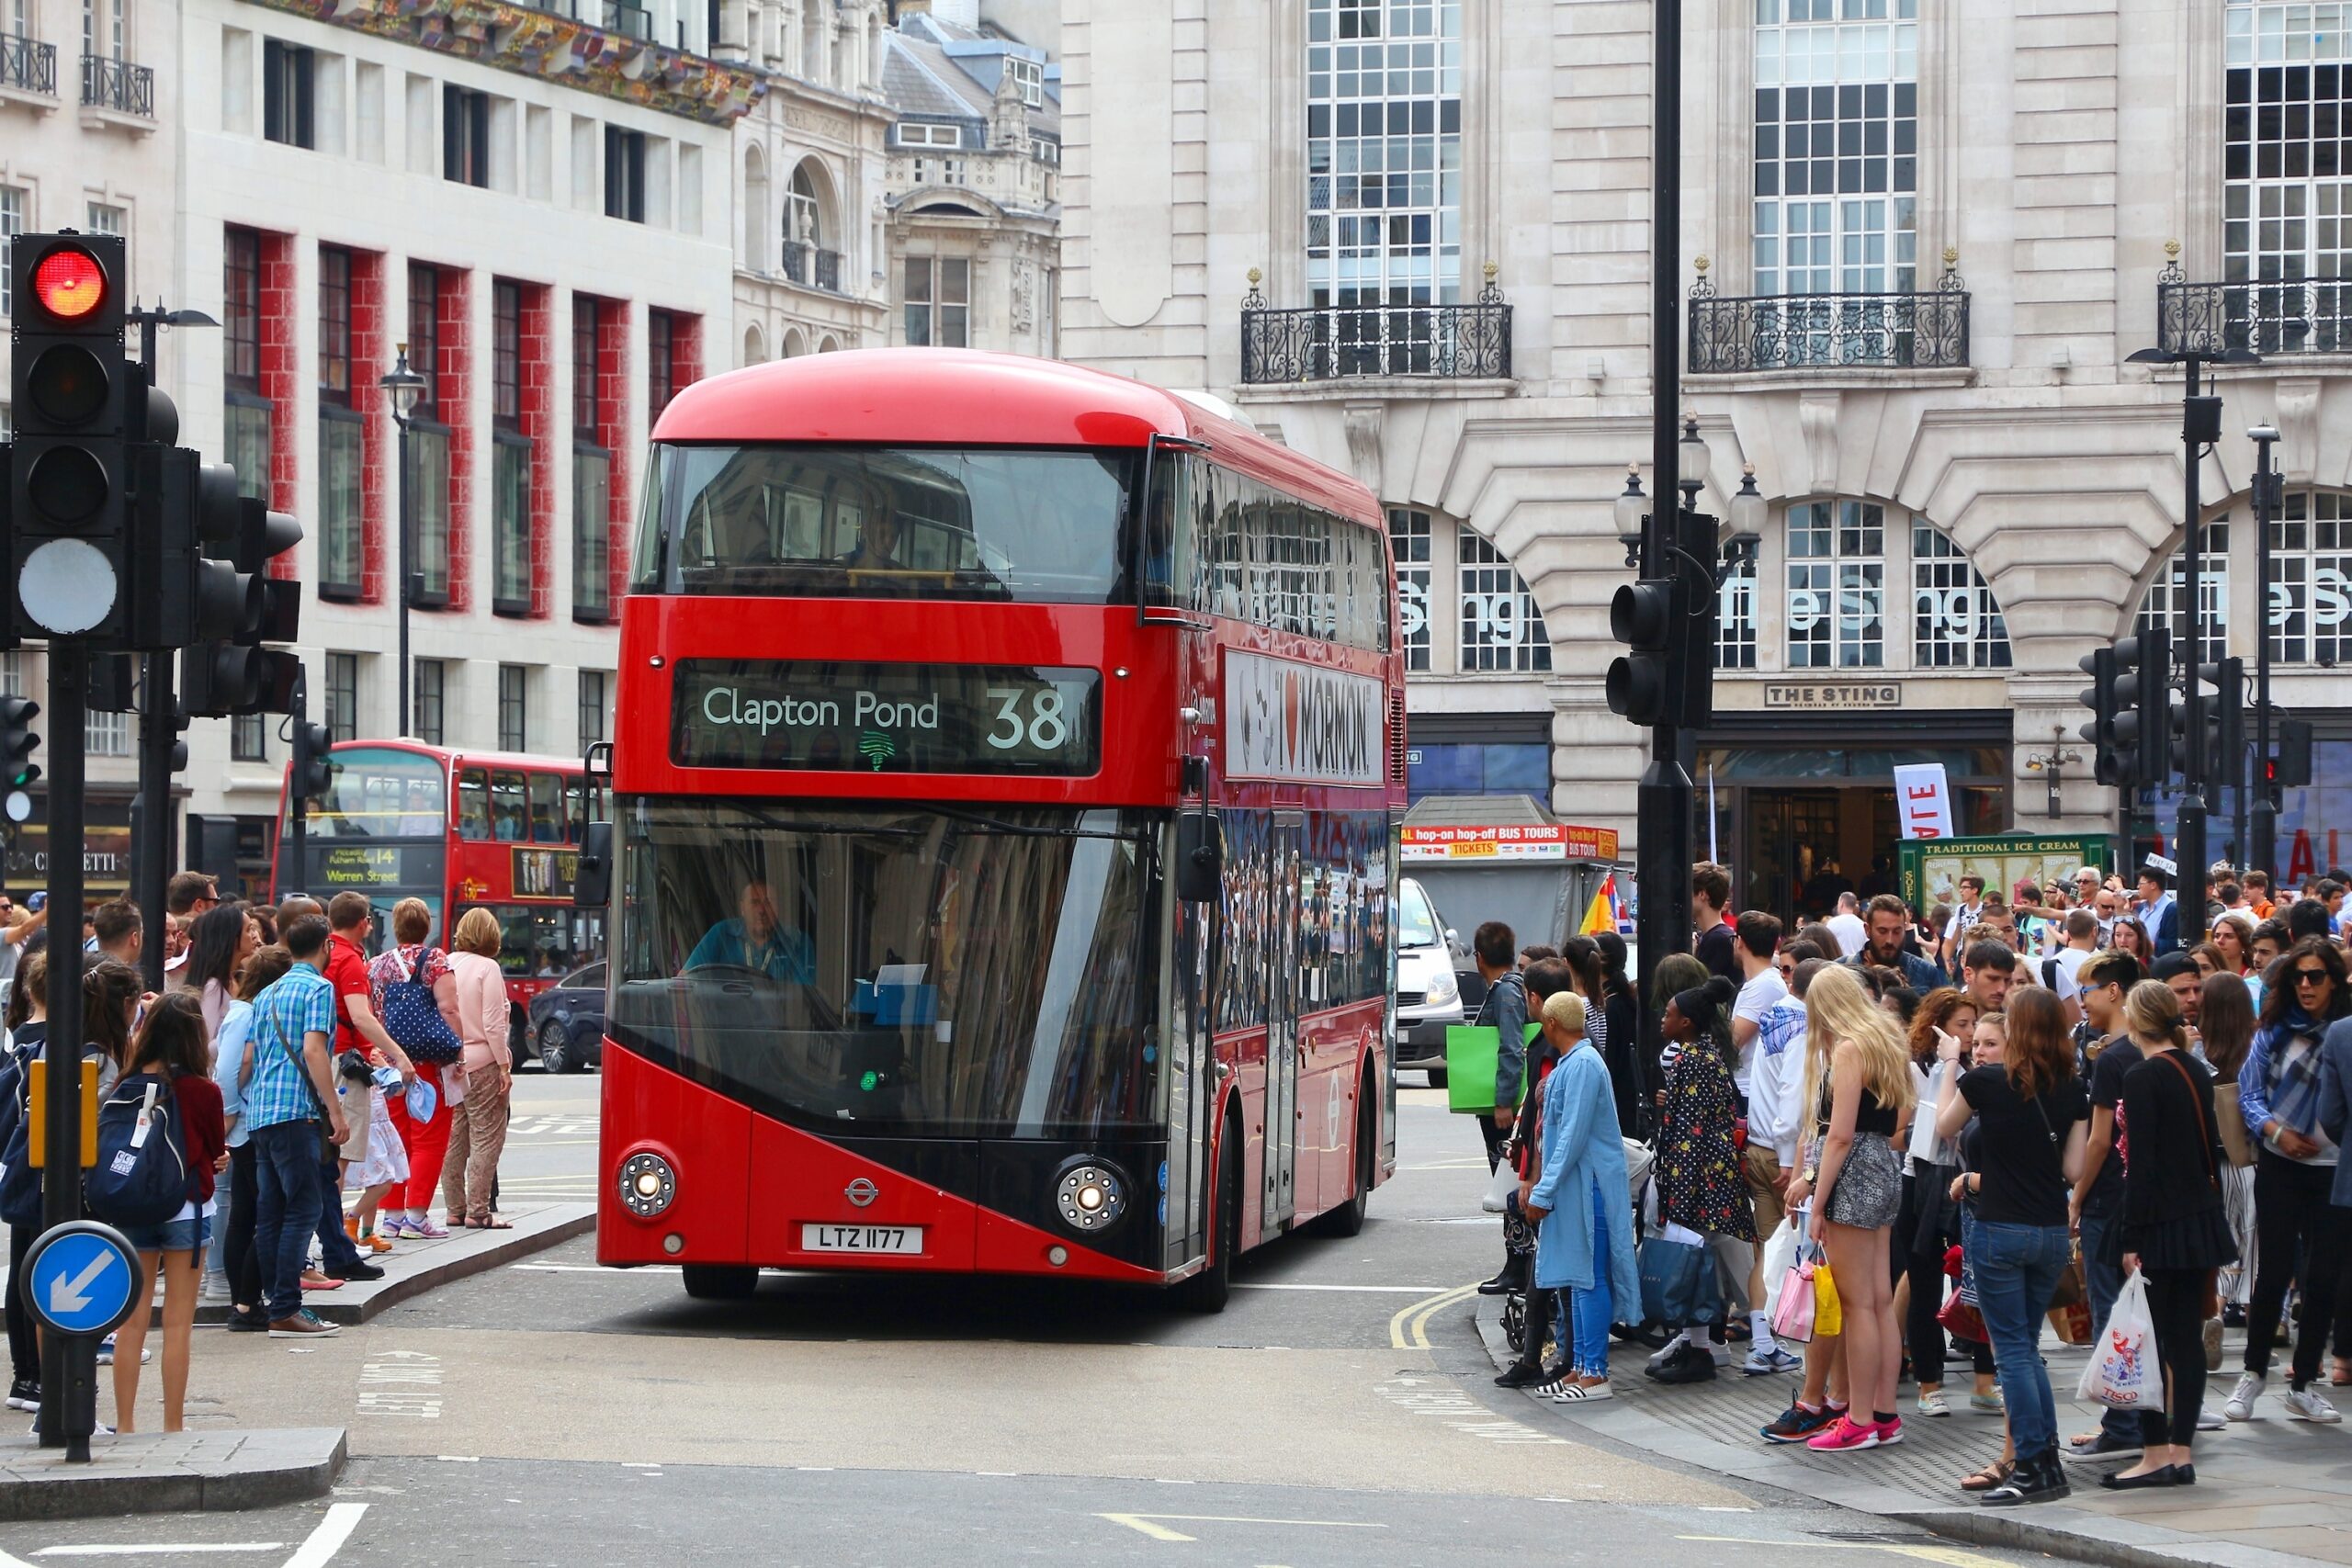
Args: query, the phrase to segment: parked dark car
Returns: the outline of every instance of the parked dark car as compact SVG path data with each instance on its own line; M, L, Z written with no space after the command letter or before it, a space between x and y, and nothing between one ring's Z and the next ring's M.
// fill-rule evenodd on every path
M563 1073L598 1066L605 1018L606 963L597 962L572 972L532 998L527 1012L527 1040L546 1072ZM524 1050L514 1050L516 1062L524 1060Z

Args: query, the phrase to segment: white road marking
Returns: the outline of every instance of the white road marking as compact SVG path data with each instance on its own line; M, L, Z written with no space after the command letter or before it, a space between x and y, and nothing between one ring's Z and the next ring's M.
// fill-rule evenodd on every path
M116 1543L63 1545L42 1549L33 1553L37 1557L85 1557L143 1554L179 1554L251 1552L282 1550L286 1543L279 1541L222 1543Z
M444 1455L435 1456L440 1461L448 1462L480 1462L479 1456Z
M442 1413L440 1359L428 1353L405 1350L388 1350L364 1364L359 1378L358 1412L362 1415L412 1416L436 1420Z
M338 1503L331 1506L321 1523L285 1562L281 1568L326 1568L354 1531L369 1506L366 1504Z
M1388 1293L1424 1296L1449 1289L1431 1285L1368 1285L1302 1282L1256 1282L1234 1281L1231 1289L1346 1293Z
M1152 1521L1195 1522L1225 1522L1303 1528L1386 1529L1386 1524L1374 1522L1290 1519L1260 1517L1122 1513L1101 1513L1095 1517L1130 1528L1156 1540L1173 1542L1193 1541L1196 1538L1170 1529Z
M1566 1445L1569 1439L1541 1431L1516 1421L1493 1418L1487 1409L1453 1385L1410 1377L1400 1377L1374 1386L1375 1393L1413 1415L1441 1418L1448 1427L1470 1436L1502 1443Z

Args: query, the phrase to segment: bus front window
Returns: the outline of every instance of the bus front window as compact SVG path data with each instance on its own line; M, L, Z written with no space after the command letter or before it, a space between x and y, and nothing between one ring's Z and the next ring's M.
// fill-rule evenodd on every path
M772 1115L901 1135L1045 1137L1154 1124L1159 962L1159 816L1111 809L1001 807L968 815L916 808L666 802L636 804L623 813L624 922L612 1030L615 1040Z
M427 838L438 836L447 806L444 765L430 756L388 748L344 747L330 752L330 782L326 795L312 801L305 824L309 832L336 839Z

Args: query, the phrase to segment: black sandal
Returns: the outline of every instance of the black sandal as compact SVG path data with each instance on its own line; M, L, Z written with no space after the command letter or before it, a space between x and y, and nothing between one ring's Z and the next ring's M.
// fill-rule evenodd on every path
M1978 1472L1963 1478L1958 1483L1961 1490L1969 1493L1989 1492L2007 1483L2016 1472L2016 1461L2012 1459L2001 1459L1992 1462Z

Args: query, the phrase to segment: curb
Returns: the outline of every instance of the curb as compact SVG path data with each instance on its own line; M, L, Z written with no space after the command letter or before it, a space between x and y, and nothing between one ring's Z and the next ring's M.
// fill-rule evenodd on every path
M304 1428L289 1430L197 1435L196 1447L220 1449L217 1456L200 1454L191 1460L151 1459L154 1469L133 1469L144 1451L187 1444L187 1435L149 1435L106 1440L89 1465L67 1466L60 1450L39 1450L28 1438L0 1444L0 1521L18 1522L140 1514L260 1509L328 1495L347 1460L347 1436L343 1428Z
M2052 1503L2016 1511L1957 1508L1923 1499L1916 1493L1858 1477L1849 1484L1779 1458L1771 1451L1736 1449L1689 1432L1630 1405L1612 1401L1594 1408L1548 1404L1559 1419L1582 1431L1649 1454L1972 1544L2029 1551L2108 1568L2183 1568L2186 1563L2222 1568L2310 1568L2313 1560L2172 1529L2134 1518L2086 1514ZM1512 1359L1502 1337L1498 1299L1481 1298L1473 1319L1481 1348L1498 1370Z
M358 1282L335 1292L306 1292L303 1304L323 1321L350 1327L361 1325L388 1309L430 1291L543 1251L593 1231L597 1217L593 1202L551 1203L517 1219L512 1231L475 1233L436 1247L420 1264L404 1269L394 1266L381 1280ZM200 1304L196 1320L199 1325L220 1326L228 1322L229 1305L216 1302Z

